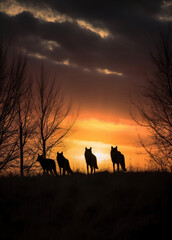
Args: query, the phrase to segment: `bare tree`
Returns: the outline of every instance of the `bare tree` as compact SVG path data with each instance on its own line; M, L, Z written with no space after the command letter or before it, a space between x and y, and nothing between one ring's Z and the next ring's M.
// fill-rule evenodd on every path
M15 100L15 92L14 88L15 84L11 76L13 75L13 71L14 67L13 62L10 62L8 58L9 56L9 47L6 45L4 40L2 36L1 35L0 44L0 171L5 170L14 159L16 159L16 152L17 142L15 138L15 133L16 131L14 127L15 111L14 112Z
M20 50L19 49L19 53L17 55L17 60L15 66L14 64L14 69L13 80L15 83L15 97L16 105L15 103L16 121L16 125L18 130L17 133L17 140L18 138L17 146L19 150L20 166L20 175L23 176L24 171L24 167L26 171L27 170L30 169L33 164L33 159L28 159L31 154L32 149L33 151L33 146L30 148L29 144L30 140L34 137L34 135L36 128L35 122L33 118L32 117L32 109L31 105L32 97L32 85L31 80L28 76L27 65L27 58L25 53ZM24 162L24 158L25 156L25 160Z
M71 110L71 104L68 104L67 99L64 99L61 88L56 86L56 81L55 77L52 79L49 77L43 66L42 66L37 84L37 98L35 107L36 111L38 131L38 137L39 135L37 146L42 152L44 157L48 156L47 155L53 148L62 143L63 138L68 134L74 124L74 120L71 120L69 117Z
M153 72L151 76L147 77L147 85L144 89L142 96L144 100L140 104L134 103L135 106L141 117L139 121L132 113L132 116L139 125L147 128L150 134L151 143L147 144L141 137L140 140L141 144L149 155L152 161L158 166L162 169L168 169L172 171L172 28L168 26L168 30L161 32L158 39L155 43L154 49L150 54L152 65L153 63L152 70Z
M30 82L28 78L27 65L27 58L24 52L20 48L14 52L15 51L10 52L10 47L6 45L1 37L0 46L0 168L1 172L10 170L15 171L20 167L20 174L22 177L24 169L27 171L32 167L33 163L33 158L30 153L33 153L33 148L30 143L34 133L35 129L34 122L32 118L31 97L31 86Z
M23 176L24 171L27 172L31 169L35 162L34 159L36 151L41 149L45 157L54 147L61 143L63 138L68 134L74 124L74 120L69 119L69 115L71 110L71 106L64 98L61 89L55 87L55 78L51 81L42 67L37 85L37 91L36 93L37 99L32 99L32 87L30 83L29 74L27 67L27 57L20 48L13 54L9 53L9 48L5 46L4 42L0 41L0 171L12 169L14 171L20 167L20 175ZM33 113L33 109L34 110L35 116ZM35 148L35 142L37 143Z

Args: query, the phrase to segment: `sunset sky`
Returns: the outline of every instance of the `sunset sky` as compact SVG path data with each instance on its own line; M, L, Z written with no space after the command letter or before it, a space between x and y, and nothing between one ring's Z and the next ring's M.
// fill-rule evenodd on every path
M39 68L40 63L44 63L49 73L56 73L57 82L60 82L64 89L64 95L72 97L72 105L74 109L79 109L78 117L74 127L71 133L65 141L65 147L57 150L64 151L64 155L71 161L71 165L73 169L81 168L84 172L86 168L84 157L85 147L93 147L93 152L97 157L98 163L100 170L105 169L112 171L112 164L110 158L110 148L117 145L119 150L125 155L126 161L126 166L145 167L145 163L146 156L140 147L138 142L138 133L146 139L147 135L146 131L138 127L131 118L130 113L132 107L131 100L131 96L137 100L142 87L145 82L145 75L152 71L152 67L149 58L149 53L152 48L152 42L156 37L159 29L163 27L166 23L172 21L172 2L160 0L153 1L147 0L92 1L62 0L23 0L7 1L0 1L0 28L2 33L10 39L16 39L13 42L14 47L20 45L27 53L33 74ZM55 154L50 157L55 158Z

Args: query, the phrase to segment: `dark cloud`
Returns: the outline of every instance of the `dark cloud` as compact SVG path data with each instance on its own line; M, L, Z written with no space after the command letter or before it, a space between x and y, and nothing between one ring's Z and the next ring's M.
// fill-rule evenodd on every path
M48 0L27 1L21 0L16 1L22 4L30 6L37 9L48 8L55 10L72 18L74 21L56 22L50 22L36 18L29 12L23 12L15 16L10 16L4 13L0 13L0 26L1 32L7 35L19 40L30 55L33 68L41 60L32 56L44 57L44 61L50 70L58 72L58 78L75 96L78 101L82 102L85 108L92 109L93 112L99 111L108 111L115 114L120 113L127 117L129 105L129 95L130 91L134 91L134 85L144 81L143 73L149 64L148 59L148 54L150 46L150 35L154 35L159 25L164 25L156 18L161 12L162 0L152 1L143 0L139 1L134 0L116 1L70 1L64 0L60 1ZM102 38L97 34L89 29L83 28L77 23L76 19L81 19L97 27L108 30L111 34L108 38ZM108 69L111 71L123 73L123 77L114 74L106 75L96 71L97 68ZM70 65L57 64L57 62L62 62L68 59ZM52 48L48 47L49 41L52 42Z
M86 29L82 29L77 23L66 22L60 23L55 22L55 23L43 21L34 18L32 14L27 12L24 12L16 16L10 17L5 14L0 14L0 27L2 31L18 38L24 43L31 52L43 54L56 61L61 61L67 59L72 63L82 66L84 68L94 69L99 68L107 68L113 71L122 72L126 74L133 72L133 64L137 61L142 63L142 59L143 55L141 50L142 46L142 42L130 41L127 39L119 37L115 38L107 38L103 39L98 35ZM60 44L60 47L53 49L53 51L46 52L41 43L42 40L52 41L52 40Z
M89 0L85 1L73 0L74 1L66 0L38 0L36 1L32 0L28 1L22 0L17 0L17 2L33 6L42 7L49 6L49 7L58 11L61 13L66 14L72 17L77 18L81 18L104 21L105 19L110 20L108 19L113 19L115 14L119 14L119 12L123 15L122 13L131 12L138 12L139 14L150 15L150 16L154 15L158 12L160 11L163 0L158 0L154 1L144 0L136 1L138 0L124 0L102 1L95 1Z
M47 6L54 10L56 10L61 13L71 17L75 19L82 19L92 23L95 27L104 27L110 30L114 35L118 31L125 34L126 30L131 33L132 32L137 33L135 32L141 33L140 29L147 26L149 28L154 16L155 16L161 11L161 7L164 0L151 1L147 0L135 1L137 0L101 1L90 1L92 0L85 1L73 0L75 1L65 0L58 1L50 0L40 0L36 1L32 0L27 2L23 0L18 0L18 2L25 4L36 5L38 8Z

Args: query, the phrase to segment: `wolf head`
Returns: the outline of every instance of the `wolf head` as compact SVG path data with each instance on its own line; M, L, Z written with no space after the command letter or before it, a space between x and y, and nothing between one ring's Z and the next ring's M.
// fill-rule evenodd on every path
M115 147L111 146L111 150L113 151L117 151L116 152L118 151L117 146Z
M38 157L36 161L40 162L43 157L43 154L41 155L38 154Z
M57 152L57 156L63 156L63 152L59 153L60 152Z
M89 148L85 147L85 152L92 153L92 147Z
M57 158L55 159L60 160L64 159L63 152L59 153L58 151L57 154Z

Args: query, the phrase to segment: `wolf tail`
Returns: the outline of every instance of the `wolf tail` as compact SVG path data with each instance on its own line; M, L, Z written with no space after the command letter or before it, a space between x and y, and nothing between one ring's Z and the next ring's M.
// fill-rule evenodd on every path
M98 169L97 160L96 160L95 164L95 168Z
M96 162L95 167L95 169L98 169L98 166Z
M68 173L73 174L73 172L69 164L68 166Z
M54 169L54 174L57 176L58 175L56 169Z

